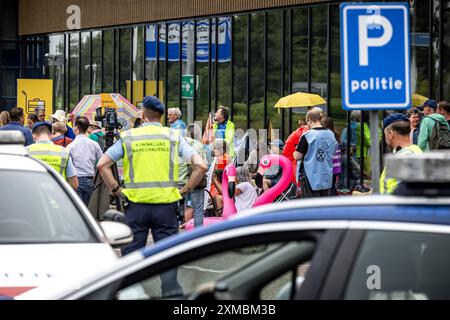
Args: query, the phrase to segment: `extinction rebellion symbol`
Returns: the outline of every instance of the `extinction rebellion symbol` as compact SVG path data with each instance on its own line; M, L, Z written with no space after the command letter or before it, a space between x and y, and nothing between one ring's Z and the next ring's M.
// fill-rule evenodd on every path
M320 162L324 162L325 160L325 151L323 149L319 149L317 152L316 156L316 160Z

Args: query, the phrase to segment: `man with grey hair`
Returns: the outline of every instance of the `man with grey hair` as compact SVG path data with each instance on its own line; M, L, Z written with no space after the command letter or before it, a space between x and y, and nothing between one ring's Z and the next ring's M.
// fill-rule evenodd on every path
M169 108L168 111L168 120L170 128L180 130L181 134L184 136L184 131L187 127L185 122L181 119L182 115L181 109L177 108Z

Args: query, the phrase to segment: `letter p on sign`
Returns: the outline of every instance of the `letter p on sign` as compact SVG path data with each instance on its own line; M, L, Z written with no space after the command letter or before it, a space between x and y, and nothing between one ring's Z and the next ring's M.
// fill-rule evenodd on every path
M381 47L386 45L392 39L393 31L392 25L389 20L382 16L381 15L376 17L372 15L362 15L358 17L359 19L359 66L369 66L369 47ZM374 22L374 20L383 27L384 31L381 37L368 37L368 32L369 28Z

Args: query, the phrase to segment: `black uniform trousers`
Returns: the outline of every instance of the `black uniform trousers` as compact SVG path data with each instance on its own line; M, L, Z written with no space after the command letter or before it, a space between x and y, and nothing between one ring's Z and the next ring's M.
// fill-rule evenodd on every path
M125 217L127 225L131 228L134 238L132 243L122 249L122 255L127 255L146 246L149 232L151 230L154 242L160 241L170 236L178 234L179 228L177 217L177 203L165 204L142 204L129 202L125 210ZM177 280L177 270L176 268L160 275L161 279L161 289L163 297L182 295L182 289Z

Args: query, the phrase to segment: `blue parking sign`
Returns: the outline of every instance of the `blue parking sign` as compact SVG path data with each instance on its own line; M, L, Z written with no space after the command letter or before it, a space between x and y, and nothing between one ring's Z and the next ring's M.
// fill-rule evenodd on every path
M405 3L344 3L340 5L341 23L341 39L342 93L343 109L348 110L364 110L407 109L411 107L410 49L409 28L409 5Z

